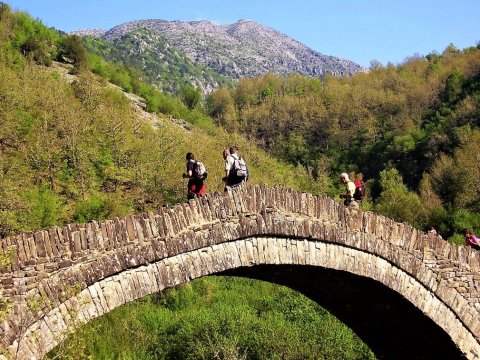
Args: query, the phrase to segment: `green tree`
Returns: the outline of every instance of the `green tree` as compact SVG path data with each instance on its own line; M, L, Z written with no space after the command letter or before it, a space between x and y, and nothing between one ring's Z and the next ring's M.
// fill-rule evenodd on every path
M233 98L229 90L225 88L221 88L208 96L207 101L207 108L210 116L217 120L219 125L223 126L229 129L235 129L236 115Z
M276 151L278 156L296 165L300 164L305 165L308 163L308 156L309 158L308 150L308 146L305 140L302 135L292 133L288 135L288 139L280 142L282 146L281 149Z
M28 217L26 220L30 228L39 229L44 229L58 224L61 217L60 210L61 212L61 199L51 190L44 186L32 189L24 194L24 197L30 208Z
M443 99L444 101L452 104L458 100L462 93L462 86L464 81L464 77L460 69L455 68L447 78L445 84L445 88L443 94Z
M480 191L480 183L478 180L480 176L480 168L478 165L480 161L480 149L478 145L480 138L480 131L471 131L467 130L459 133L461 140L462 146L454 151L453 156L444 155L439 158L435 163L432 169L432 185L445 203L455 209L464 209L475 212L480 212L480 205L478 201L478 195Z
M87 52L82 42L81 38L77 35L71 35L65 37L60 44L60 48L59 57L65 61L73 63L76 71L85 70L88 66L88 61Z
M37 37L32 36L28 38L26 42L21 47L23 52L37 63L41 65L50 66L52 63L51 55L50 54L48 45Z
M192 87L194 86L183 86L180 90L180 92L181 98L184 103L189 109L193 109L197 107L199 104L201 100L201 91L197 88Z
M409 191L404 184L401 176L397 170L395 168L387 170L383 170L380 174L380 180L381 194L375 206L375 211L395 219L396 221L405 222L416 225L421 225L424 220L424 210L423 205L418 195Z

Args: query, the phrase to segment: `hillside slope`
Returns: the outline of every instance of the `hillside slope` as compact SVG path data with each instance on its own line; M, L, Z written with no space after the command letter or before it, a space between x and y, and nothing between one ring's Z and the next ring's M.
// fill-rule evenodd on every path
M206 164L209 174L208 191L223 190L223 165L222 150L227 146L236 144L248 162L253 182L280 184L299 189L312 190L316 185L304 169L279 163L241 136L227 133L199 111L190 110L178 100L154 91L145 84L136 83L150 99L144 100L109 85L105 79L89 71L79 43L73 38L62 39L59 34L21 13L11 13L7 6L0 7L0 120L0 196L2 200L0 208L0 236L75 222L84 222L150 210L164 205L186 200L186 181L180 176L185 170L185 154L191 151ZM52 63L53 49L65 53L65 44L75 45L77 60L72 64ZM201 123L203 129L180 120L188 116ZM45 63L52 66L38 65Z
M89 36L83 37L83 43L89 52L97 55L110 62L120 64L131 67L139 71L150 83L155 85L159 90L173 94L179 94L183 88L193 86L201 90L203 94L209 93L214 89L227 84L232 81L205 66L193 62L184 53L172 46L160 35L154 31L142 28L138 28L110 41L106 41L101 38Z

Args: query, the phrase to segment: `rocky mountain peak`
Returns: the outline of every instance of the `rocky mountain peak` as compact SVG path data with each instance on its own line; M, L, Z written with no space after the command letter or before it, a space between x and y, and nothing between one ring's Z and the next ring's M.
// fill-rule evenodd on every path
M110 42L120 39L127 34L140 29L145 29L165 39L167 43L183 52L193 63L202 65L231 78L239 78L245 76L258 76L270 72L285 75L292 73L320 77L327 73L339 76L351 75L356 72L364 70L361 66L351 61L332 56L324 55L274 29L247 19L241 19L233 24L225 25L218 25L207 20L186 22L177 20L171 21L156 19L134 21L119 25L103 33L101 37Z

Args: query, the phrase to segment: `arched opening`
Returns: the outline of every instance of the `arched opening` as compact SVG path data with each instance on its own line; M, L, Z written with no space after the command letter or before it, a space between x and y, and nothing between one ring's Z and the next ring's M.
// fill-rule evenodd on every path
M312 299L330 312L353 330L372 350L379 359L461 359L465 358L450 337L428 317L403 297L394 291L374 280L347 272L314 266L296 265L258 265L251 267L243 267L226 271L218 275L241 276L263 280L287 286L300 292Z
M240 360L255 359L355 359L374 359L373 354L351 330L309 298L290 288L269 282L234 276L205 276L121 306L93 321L77 332L49 354L50 358L64 359L74 357L91 358L220 359Z
M462 358L462 354L475 358L478 345L473 335L454 311L413 276L380 256L346 246L324 242L280 237L252 237L217 244L165 258L145 265L130 268L96 282L81 291L82 307L78 312L86 322L107 313L124 304L143 297L206 275L227 275L249 277L285 285L306 295L328 310L352 329L381 358L395 359L414 358L418 359L443 358ZM65 317L60 307L56 307L28 329L23 341L25 354L47 352L61 340ZM73 296L60 306L69 308L78 301Z

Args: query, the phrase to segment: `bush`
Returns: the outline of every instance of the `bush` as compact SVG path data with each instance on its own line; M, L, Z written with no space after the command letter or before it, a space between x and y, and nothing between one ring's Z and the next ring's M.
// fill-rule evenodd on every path
M92 194L89 199L78 202L76 206L74 217L75 221L82 223L86 223L92 220L103 220L108 218L112 211L111 205L105 195L97 194Z
M50 189L45 186L41 186L41 187L26 191L23 195L30 208L28 216L25 220L29 225L29 227L36 229L44 229L58 224L61 217L61 208L62 202L58 195L56 194Z
M60 51L58 56L60 60L70 62L74 64L75 71L77 71L88 68L88 59L87 52L82 42L81 38L77 35L72 35L70 36L64 37L60 43Z
M401 176L396 169L392 169L388 170L385 170L380 173L380 185L382 189L378 202L375 207L375 210L380 213L393 218L397 221L420 225L423 223L425 215L422 202L417 194L410 192L404 184Z
M452 219L453 227L453 231L457 233L461 233L464 228L468 229L477 234L480 229L480 214L467 211L462 209L463 210L458 210L453 213Z
M33 59L36 63L40 65L49 66L53 63L49 51L48 46L36 37L30 37L26 41L21 48L24 53L29 57Z

